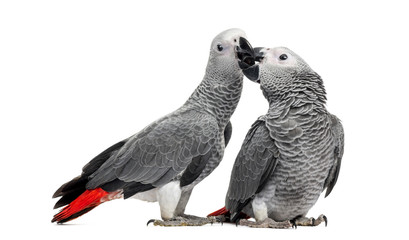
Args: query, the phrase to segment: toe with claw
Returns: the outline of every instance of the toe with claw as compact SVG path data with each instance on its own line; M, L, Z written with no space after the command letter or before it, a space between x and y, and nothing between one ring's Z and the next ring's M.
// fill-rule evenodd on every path
M317 218L315 218L300 217L293 220L291 221L293 222L295 226L317 226L321 224L323 222L325 222L325 226L327 226L328 222L328 220L326 216L322 214Z
M294 225L289 221L277 222L269 218L266 219L262 221L259 221L255 222L244 219L241 219L239 223L241 225L256 228L270 228L283 229L290 228Z
M189 215L184 215L182 216L178 216L168 220L158 220L152 219L147 222L147 226L148 225L152 222L154 226L164 226L168 227L173 226L201 226L206 224L211 223L217 222L215 218L205 218Z

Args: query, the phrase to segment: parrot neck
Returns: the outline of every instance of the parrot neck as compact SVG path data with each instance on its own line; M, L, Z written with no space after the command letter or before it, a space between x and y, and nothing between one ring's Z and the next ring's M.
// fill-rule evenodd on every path
M237 106L241 95L243 83L243 76L239 75L233 79L231 74L228 79L217 78L210 76L206 75L201 83L193 93L189 99L188 98L187 104L192 105L199 111L205 111L209 113L215 117L219 123L219 127L224 131L225 127L229 121Z
M307 114L326 113L327 111L325 105L326 101L325 94L321 95L316 95L313 91L308 90L304 91L287 92L282 94L269 95L267 96L265 92L265 95L268 100L269 106L268 115L278 117L282 117L286 116L291 113L296 114Z
M288 112L292 110L295 112L302 114L310 112L326 112L325 103L326 105L326 92L321 77L315 73L309 73L307 74L301 74L297 76L294 76L291 85L285 85L275 88L274 91L268 91L267 89L263 89L263 93L269 103L269 113L273 112L284 111Z

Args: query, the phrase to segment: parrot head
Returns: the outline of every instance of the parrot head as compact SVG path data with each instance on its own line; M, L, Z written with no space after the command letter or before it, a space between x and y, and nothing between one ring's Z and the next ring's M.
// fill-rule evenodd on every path
M212 42L210 52L209 62L209 66L212 70L216 70L220 73L232 74L242 72L239 70L245 69L255 64L254 51L251 45L246 38L245 32L240 29L229 29L222 32L216 36Z
M325 92L322 81L319 75L311 69L309 65L298 55L286 47L279 47L275 48L254 48L255 60L260 62L244 70L243 71L244 75L251 80L255 82L260 83L265 95L273 95L287 92L302 91L306 89L317 91L319 95L324 94L325 96Z
M286 47L268 48L258 47L254 49L254 60L260 63L255 64L248 68L243 70L243 72L247 78L260 84L262 78L260 75L261 72L266 72L272 77L278 78L282 78L285 76L291 79L293 75L295 75L307 72L312 72L312 70L304 60L292 51Z

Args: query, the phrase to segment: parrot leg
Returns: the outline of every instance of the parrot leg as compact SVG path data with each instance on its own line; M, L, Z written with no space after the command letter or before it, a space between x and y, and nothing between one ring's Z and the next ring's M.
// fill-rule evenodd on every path
M313 218L301 217L297 218L294 220L293 221L296 227L297 226L317 226L321 224L323 222L325 222L325 226L327 226L328 220L326 216L322 214L317 218Z
M163 220L157 220L153 219L148 221L147 225L152 223L156 226L201 226L209 223L213 223L217 222L216 218L204 218L191 215L184 214L185 208L191 194L192 190L184 191L181 190L179 181L175 181L167 184L160 188L158 192L158 201L160 206L161 212L161 216Z
M290 228L293 226L290 222L290 221L277 222L269 218L264 219L266 220L254 222L253 221L249 221L245 219L241 219L239 223L240 225L245 226L256 228L276 228L281 229Z
M148 221L147 226L148 224L153 222L154 227L155 226L200 226L211 223L211 224L217 222L216 218L212 217L206 218L199 217L191 215L187 215L183 214L182 216L178 216L168 220L155 220L153 219Z

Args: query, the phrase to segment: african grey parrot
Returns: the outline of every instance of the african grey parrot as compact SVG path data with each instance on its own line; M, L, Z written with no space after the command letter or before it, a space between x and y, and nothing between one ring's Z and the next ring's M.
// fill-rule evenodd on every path
M246 39L245 33L239 29L229 29L216 36L212 42L209 59L204 78L200 84L183 106L149 125L138 133L108 148L85 165L81 175L62 185L52 197L62 197L53 208L57 208L68 205L52 218L52 222L63 223L74 219L91 210L103 202L122 197L126 199L132 197L147 201L159 201L161 216L164 221L153 220L155 225L199 225L207 223L206 218L201 218L184 214L185 207L194 187L212 172L218 165L222 159L224 151L232 132L232 128L229 120L235 110L241 96L242 88L243 74L239 66L250 66L254 64L253 49Z
M321 77L309 67L305 61L289 49L282 47L273 49L267 48L255 48L255 59L261 63L242 71L249 79L260 83L262 91L269 104L269 108L267 114L261 117L252 125L245 138L232 170L230 183L226 197L225 207L209 215L216 216L221 215L222 219L226 217L231 221L252 227L286 228L295 225L314 226L323 222L327 223L327 218L321 214L317 219L305 217L309 210L316 202L322 192L326 189L325 197L330 194L336 183L339 174L344 147L344 137L343 128L339 119L326 110L326 93ZM255 217L256 223L242 218Z

